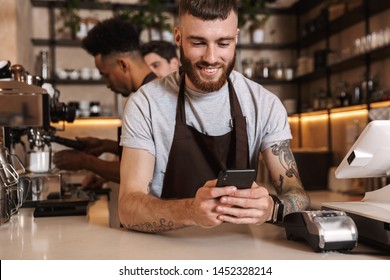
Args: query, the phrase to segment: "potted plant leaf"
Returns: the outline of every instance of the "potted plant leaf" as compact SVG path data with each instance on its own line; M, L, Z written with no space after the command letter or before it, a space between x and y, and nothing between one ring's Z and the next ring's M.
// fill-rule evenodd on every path
M59 20L62 21L62 26L57 30L61 33L64 33L69 32L69 35L71 39L75 39L76 37L76 33L79 31L80 27L80 23L81 17L80 19L79 12L80 0L67 0L63 8L60 9L60 16Z
M149 7L147 9L129 10L129 9L118 11L117 15L124 20L131 22L139 31L141 38L143 32L147 32L147 40L161 40L168 37L164 32L168 31L172 35L172 27L168 20L170 18L163 13L163 3L158 0L141 0L140 4L141 3L145 3L145 7Z
M76 39L76 35L80 30L81 22L82 20L79 14L81 2L87 1L85 0L68 0L64 2L64 6L60 9L60 14L59 18L56 19L60 21L61 21L62 25L58 30L58 32L63 33L68 33L71 39ZM99 3L99 0L87 0L90 2Z
M146 12L143 10L137 10L123 9L116 12L116 16L117 16L123 20L132 23L136 29L137 29L139 34L146 28L148 27L148 22Z
M240 9L239 18L239 27L243 27L247 25L250 32L250 43L264 43L264 26L269 17L269 10L267 4L276 1L274 0L241 0L239 4Z
M168 41L173 41L173 36L167 35L167 32L172 35L172 27L168 21L169 17L163 13L163 3L159 0L144 0L149 8L148 11L148 24L149 36L150 40L159 40L168 39Z

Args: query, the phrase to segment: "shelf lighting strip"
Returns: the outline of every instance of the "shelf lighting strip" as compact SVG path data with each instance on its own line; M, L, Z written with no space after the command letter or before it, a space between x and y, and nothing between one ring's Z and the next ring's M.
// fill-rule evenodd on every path
M368 109L359 109L361 110L332 112L330 115L331 120L332 119L340 119L344 118L347 119L353 117L366 117L368 113ZM299 118L299 116L292 116L288 117L289 123L296 123L300 121L303 122L323 121L327 120L329 115L326 113L319 114L317 113L318 114L308 115L304 115Z
M353 117L366 117L368 114L368 110L366 109L363 109L354 111L337 112L333 113L330 115L331 119L340 119L345 118L345 119Z
M82 119L80 118L73 121L75 122L72 123L65 123L66 128L67 127L76 126L106 126L104 125L120 126L121 124L121 120L116 118L90 118ZM63 126L65 124L62 122L58 122L60 123L51 124L55 127Z

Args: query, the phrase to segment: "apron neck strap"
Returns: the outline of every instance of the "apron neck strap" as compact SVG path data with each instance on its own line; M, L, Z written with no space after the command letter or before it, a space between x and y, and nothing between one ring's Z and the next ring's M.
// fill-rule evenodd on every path
M185 74L183 73L181 73L181 80L179 92L178 97L177 107L176 114L176 123L181 124L186 124L185 109Z
M236 93L230 78L227 79L228 84L229 96L233 130L235 136L236 162L236 168L243 169L248 168L249 164L248 151L248 142L246 118L243 116L239 101L237 97ZM185 108L185 75L186 74L182 73L180 87L178 96L178 100L176 114L176 123L186 125Z
M230 103L232 120L231 124L232 124L235 135L236 161L236 168L240 169L244 169L249 167L249 158L247 128L246 117L242 113L241 107L234 88L230 78L228 78L228 82Z
M243 115L241 109L240 104L237 97L235 90L231 81L229 77L227 80L228 84L229 94L230 105L231 115L233 120L233 122L236 117L242 117Z

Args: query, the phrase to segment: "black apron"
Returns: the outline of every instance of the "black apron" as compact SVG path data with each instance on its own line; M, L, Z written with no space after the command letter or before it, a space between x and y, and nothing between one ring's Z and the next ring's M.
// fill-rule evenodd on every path
M232 169L244 169L249 167L248 140L246 126L246 120L242 113L241 108L231 81L228 79L229 96L231 109L232 123L232 131L220 136L211 136L202 134L192 127L186 125L185 108L185 80L184 75L182 75L180 88L178 96L175 131L166 169L161 197L166 199L195 197L197 190L207 181L217 178L218 174L221 170Z
M141 86L142 86L157 78L157 76L153 73L155 72L151 72L145 76L142 82Z

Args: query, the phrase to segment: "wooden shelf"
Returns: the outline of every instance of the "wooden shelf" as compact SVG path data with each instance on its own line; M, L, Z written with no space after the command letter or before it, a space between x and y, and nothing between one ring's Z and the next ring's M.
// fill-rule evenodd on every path
M276 85L291 84L295 82L292 80L279 80L271 78L268 79L264 78L252 78L250 79L262 85Z
M301 0L299 1L298 1L289 9L293 10L295 15L300 15L305 14L314 8L324 2L322 1L324 0Z
M292 49L296 48L296 43L278 44L267 43L261 44L249 44L251 43L244 44L240 44L240 42L237 46L237 49L240 49L245 50L243 49L250 50L279 50Z
M80 1L80 9L110 10L125 9L129 9L146 10L150 8L145 4L131 4L116 2L104 2ZM36 7L47 7L60 8L65 7L66 0L31 0L32 5ZM294 15L296 12L296 6L293 6L289 8L274 8L270 7L267 12L267 13L275 15ZM169 12L177 12L178 8L177 3L162 3L163 10ZM309 3L320 1L318 0L314 0L310 1L307 0L303 1ZM266 12L260 12L261 14Z
M80 1L79 7L80 9L99 10L112 10L114 11L118 9L126 9L133 10L131 9L143 10L147 10L149 7L145 4L130 4L124 3L108 2L104 2ZM31 0L32 5L35 7L58 8L65 7L66 1L64 0ZM172 12L177 12L177 4L172 3L167 3L162 5L163 7L163 11Z
M339 62L333 64L322 69L318 69L313 72L300 76L294 79L294 81L299 82L307 82L315 80L322 78L326 78L326 73L332 74L336 74L341 72L346 71L360 67L365 66L366 59L369 58L373 62L382 60L385 57L390 57L390 45L389 45L374 49L371 51L353 56L350 57Z
M59 85L102 85L105 83L103 79L96 80L88 79L90 80L74 79L76 80L68 79L60 79L56 78L50 80L51 83Z
M81 42L80 40L62 39L31 39L32 42L34 46L55 46L74 47L81 47Z
M343 15L339 17L334 20L324 24L324 27L313 32L304 37L297 40L296 44L301 48L306 48L319 42L326 39L327 36L331 36L336 34L360 22L364 22L367 13L371 16L375 15L385 10L390 8L390 1L376 0L370 0L367 9L362 5L355 8L347 12ZM297 3L304 2L309 2L307 1L300 1ZM329 33L327 35L327 28Z

